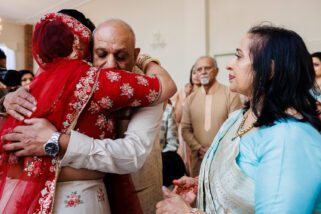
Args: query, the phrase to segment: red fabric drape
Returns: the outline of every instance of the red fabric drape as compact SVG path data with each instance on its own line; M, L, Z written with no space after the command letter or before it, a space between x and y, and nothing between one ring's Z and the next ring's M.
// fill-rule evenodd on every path
M85 106L90 98L91 91L94 90L94 81L86 82L88 80L96 79L98 69L93 69L86 63L80 60L88 54L77 51L80 40L88 50L90 33L77 21L67 16L60 14L46 14L36 26L33 41L33 54L40 66L41 71L34 80L30 87L30 91L37 101L37 109L31 117L47 118L60 132L66 132L71 124L66 122L73 121L80 113L79 106L70 108L70 103L74 103L75 99L81 99L81 110L86 109ZM3 145L11 142L6 142L0 141L0 200L3 200L3 196L9 193L3 190L10 184L9 177L17 179L16 185L10 189L9 199L4 208L3 213L50 213L55 190L55 183L57 179L57 160L50 157L31 157L19 158L15 157L13 153L6 153L3 149ZM142 213L137 195L134 193L135 189L133 184L129 175L121 176L116 174L115 178L119 176L120 179L112 179L113 185L118 188L112 190L108 198L112 198L116 206L112 206L112 213L119 213L119 208L126 209L122 204L126 199L127 208L138 213ZM58 22L64 23L74 34L74 40L69 40L69 42L60 44L58 39L49 38L54 33L57 33L50 28L63 29L60 37L70 38L68 31ZM24 123L9 117L2 128L0 134L2 135L10 131L15 127ZM81 81L85 81L87 87L81 94L75 94L75 91ZM59 49L51 49L57 42L61 45L67 49L63 51ZM91 137L99 138L95 134L91 134ZM91 125L87 129L94 129ZM87 133L96 133L88 131ZM68 55L71 50L73 52Z

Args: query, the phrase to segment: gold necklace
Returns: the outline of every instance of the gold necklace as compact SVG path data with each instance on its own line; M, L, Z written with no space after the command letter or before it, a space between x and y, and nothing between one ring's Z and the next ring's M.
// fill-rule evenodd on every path
M244 124L248 116L248 114L246 117L244 116L237 131L237 136L240 137L242 136L249 131L254 127L254 123L253 123L249 126L247 128L243 129Z

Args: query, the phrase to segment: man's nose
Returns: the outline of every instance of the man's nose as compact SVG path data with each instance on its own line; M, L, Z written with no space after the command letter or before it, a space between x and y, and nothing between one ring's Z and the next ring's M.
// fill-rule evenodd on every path
M109 55L106 59L105 64L104 62L103 68L108 68L117 69L117 63L114 56L113 55Z
M207 73L205 68L201 68L199 74L200 72L200 75L206 74Z

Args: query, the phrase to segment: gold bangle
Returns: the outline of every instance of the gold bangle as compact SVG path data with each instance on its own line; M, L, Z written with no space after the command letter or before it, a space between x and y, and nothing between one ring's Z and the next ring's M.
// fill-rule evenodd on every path
M159 65L160 65L160 63L158 59L154 58L153 59L150 55L144 54L140 54L137 59L136 65L137 65L144 73L147 66L149 64L147 63L154 62Z

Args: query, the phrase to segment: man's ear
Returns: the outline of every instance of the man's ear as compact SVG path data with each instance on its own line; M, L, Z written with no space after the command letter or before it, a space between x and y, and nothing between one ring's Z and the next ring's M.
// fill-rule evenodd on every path
M135 63L137 60L138 56L140 52L140 48L135 48L134 51Z

